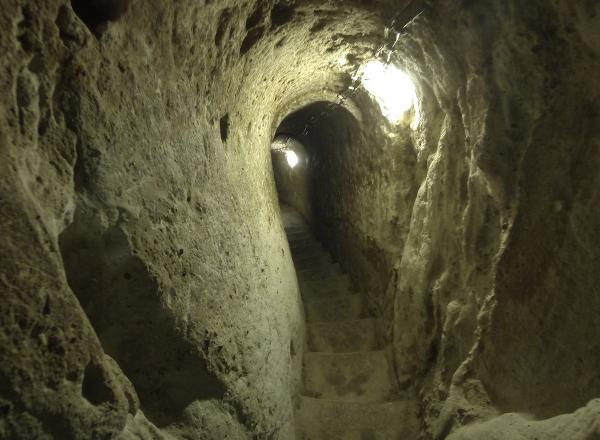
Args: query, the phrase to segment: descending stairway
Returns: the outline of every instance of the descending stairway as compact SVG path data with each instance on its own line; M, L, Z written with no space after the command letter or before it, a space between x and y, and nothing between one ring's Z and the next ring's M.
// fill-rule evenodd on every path
M307 323L307 351L304 356L304 394L298 398L296 410L297 440L417 440L419 430L416 406L413 401L401 398L392 367L390 353L382 346L378 331L378 320L368 315L361 295L353 291L350 279L312 236L310 230L299 214L284 205L281 210L303 298Z

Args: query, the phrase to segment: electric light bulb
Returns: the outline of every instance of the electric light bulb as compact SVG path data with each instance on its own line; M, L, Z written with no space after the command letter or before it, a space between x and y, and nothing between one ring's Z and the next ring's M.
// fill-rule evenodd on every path
M406 112L410 110L417 102L415 86L410 77L405 73L393 65L387 65L380 61L376 60L372 60L361 68L360 75L362 79L362 83L366 90L373 96L380 106L382 112L391 122L396 123L400 121Z
M286 158L289 166L291 167L289 168L293 168L298 164L299 160L299 159L297 155L294 151L290 150L286 150L285 153Z

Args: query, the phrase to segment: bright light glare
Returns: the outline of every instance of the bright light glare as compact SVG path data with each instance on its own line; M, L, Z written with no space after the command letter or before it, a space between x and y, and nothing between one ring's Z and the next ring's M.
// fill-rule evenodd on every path
M298 164L299 160L299 159L297 155L294 151L290 150L286 150L285 153L286 158L289 166L291 167L289 168L293 168Z
M372 60L361 68L360 75L362 79L362 83L367 91L372 94L380 106L383 114L393 123L399 122L407 111L417 104L416 92L414 84L408 75L392 65L388 65L376 60Z

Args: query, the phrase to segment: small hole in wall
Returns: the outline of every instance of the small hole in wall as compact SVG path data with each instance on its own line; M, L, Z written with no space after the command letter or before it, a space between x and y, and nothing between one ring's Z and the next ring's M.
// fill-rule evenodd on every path
M285 43L286 41L286 37L282 37L281 39L276 42L275 47L278 48L282 47Z
M290 355L295 357L296 353L294 342L293 340L290 340Z
M12 404L8 403L2 403L4 404L0 405L0 415L4 416L8 415L12 408Z
M215 45L219 48L221 45L233 15L232 11L228 7L221 12L219 20L217 29L215 35Z
M77 15L96 37L100 37L105 30L109 22L117 20L123 16L127 10L128 0L71 0L71 5L74 11Z
M281 2L275 5L271 11L271 20L272 28L275 29L286 24L286 23L291 22L294 16L294 9L291 5Z
M254 28L248 32L246 36L242 42L240 49L240 54L243 55L249 51L254 45L258 43L262 37L265 31L264 27L261 26Z
M46 298L43 308L43 314L45 315L49 315L51 310L50 305L50 299L49 294Z
M226 142L229 132L229 124L230 124L229 120L229 116L230 115L226 114L220 119L220 132L221 138L223 142Z
M264 14L264 5L262 1L259 1L256 5L254 10L248 17L246 21L246 30L251 29L259 24L263 20Z
M329 25L331 24L331 20L327 19L320 19L314 24L313 25L309 30L310 33L317 33L323 30Z
M84 376L82 384L82 393L84 398L94 405L99 405L105 402L112 401L114 397L112 391L106 382L106 380L103 369L93 361L90 361L86 367L84 372Z

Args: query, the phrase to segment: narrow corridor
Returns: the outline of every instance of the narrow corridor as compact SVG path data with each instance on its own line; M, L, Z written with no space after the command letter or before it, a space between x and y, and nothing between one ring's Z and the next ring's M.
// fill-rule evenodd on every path
M313 236L309 227L298 213L288 206L282 206L282 216L296 269L307 322L307 342L303 371L303 394L298 399L296 408L298 438L308 440L342 439L347 440L383 440L416 438L419 429L416 404L401 395L397 385L389 350L383 345L377 318L369 315L362 295L354 290L350 277L344 273L338 263L333 263L329 254Z
M600 152L600 0L3 0L0 10L0 316L0 440L600 440Z

